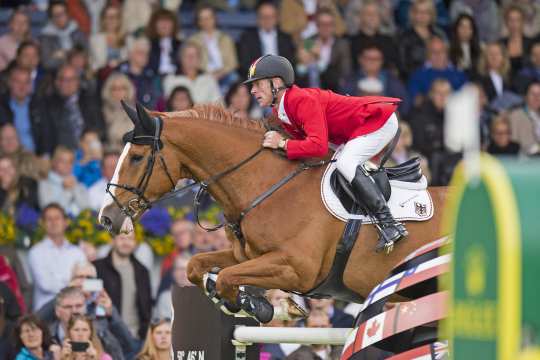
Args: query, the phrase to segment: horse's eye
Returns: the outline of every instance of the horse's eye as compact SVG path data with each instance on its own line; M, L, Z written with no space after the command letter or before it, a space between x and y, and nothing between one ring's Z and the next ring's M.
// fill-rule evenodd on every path
M134 163L140 162L144 157L141 155L132 155L131 158L131 162Z

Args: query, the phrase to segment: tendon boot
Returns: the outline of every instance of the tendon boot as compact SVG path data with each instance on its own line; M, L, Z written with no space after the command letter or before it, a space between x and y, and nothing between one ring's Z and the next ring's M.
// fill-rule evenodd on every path
M378 224L374 224L378 227L380 235L376 249L377 252L384 250L388 253L393 250L394 243L403 237L409 236L404 225L394 219L390 211L382 194L372 179L365 174L361 165L356 169L355 177L351 183L355 192L358 196L360 201L377 220Z
M240 290L237 297L237 302L242 310L243 310L248 314L256 319L261 323L265 324L269 322L273 319L274 313L274 308L272 304L263 296L250 294L246 291Z

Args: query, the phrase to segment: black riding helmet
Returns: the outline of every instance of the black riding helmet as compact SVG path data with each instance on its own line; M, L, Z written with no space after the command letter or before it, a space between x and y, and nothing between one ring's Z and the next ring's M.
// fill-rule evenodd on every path
M293 85L295 77L293 67L289 61L285 57L269 54L261 57L254 61L250 67L248 73L248 77L244 84L248 84L260 79L264 79L276 77L280 77L283 81L286 87L289 87Z

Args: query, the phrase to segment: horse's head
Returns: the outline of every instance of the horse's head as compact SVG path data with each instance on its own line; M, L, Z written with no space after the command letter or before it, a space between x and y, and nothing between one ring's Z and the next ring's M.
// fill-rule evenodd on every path
M122 231L129 231L135 221L149 208L153 201L158 199L167 192L173 189L180 176L180 167L176 160L174 149L162 136L163 122L159 116L152 117L141 105L137 104L136 110L122 103L127 114L134 124L134 129L124 135L125 146L118 161L113 177L107 186L107 194L98 216L99 222L108 230L116 234Z

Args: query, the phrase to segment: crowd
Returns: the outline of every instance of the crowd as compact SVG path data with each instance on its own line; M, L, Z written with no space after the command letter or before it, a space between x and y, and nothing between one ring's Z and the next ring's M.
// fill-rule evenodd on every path
M97 249L87 244L71 244L65 237L69 219L87 208L98 210L122 148L122 136L132 125L120 105L120 99L161 111L181 111L202 103L220 103L240 118L261 119L268 112L256 105L243 81L253 60L266 53L283 55L293 63L298 86L319 87L354 96L384 95L403 99L399 107L401 137L390 161L395 164L419 155L431 185L446 185L461 154L450 151L444 144L444 113L450 95L468 83L480 93L479 123L482 149L492 154L524 157L540 155L540 2L533 0L262 0L108 0L22 0L0 2L0 13L10 15L0 37L0 212L14 213L23 206L39 211L44 230L43 238L26 253L7 246L0 248L0 353L16 359L167 359L171 340L170 285L187 285L186 264L192 254L228 246L224 233L207 234L188 219L176 219L169 229L177 247L169 256L158 260L144 243L138 244L132 235L116 235L110 245ZM355 307L345 307L349 315L329 300L308 301L312 313L302 326L351 326ZM337 350L326 347L263 346L266 359L332 358ZM236 34L221 28L217 18L240 13L255 14L256 24ZM183 26L178 19L193 12L194 26ZM277 304L287 294L274 290L267 295ZM41 14L47 20L38 28L32 20ZM282 322L269 325L295 326Z

